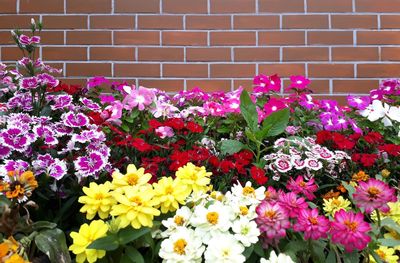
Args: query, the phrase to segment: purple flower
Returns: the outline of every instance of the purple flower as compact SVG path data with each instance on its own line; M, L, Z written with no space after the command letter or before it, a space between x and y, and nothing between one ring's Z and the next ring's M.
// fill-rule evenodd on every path
M50 154L46 154L42 155L37 155L39 156L35 159L37 160L32 161L32 165L36 173L36 175L38 175L46 171L47 167L48 167L55 162L53 158Z
M39 44L40 42L40 38L39 36L35 36L29 37L23 34L22 33L19 37L19 40L21 44L26 45Z
M92 78L88 81L88 83L87 84L89 88L95 87L105 83L109 83L109 82L105 77L101 76L96 76Z
M38 86L39 85L38 80L36 77L31 77L27 78L24 78L20 80L20 83L21 87L28 90L32 89L36 89Z
M102 95L99 95L100 100L101 104L108 104L114 102L115 100L114 96L112 95L100 94Z
M59 84L59 81L57 79L50 75L46 73L42 73L37 76L38 79L41 84L46 86L55 87Z
M21 109L24 111L28 111L28 112L33 110L32 103L32 98L30 93L28 92L25 92L21 93L16 93L15 92L14 97L10 98L8 102L7 103L7 108L10 109Z
M76 158L78 159L74 161L75 168L78 176L87 177L95 174L103 169L106 164L102 154L97 152L92 152L87 156L83 156Z
M72 102L72 96L70 95L58 95L53 98L54 104L55 105L51 105L51 109L54 110L63 109L70 106Z
M58 137L63 136L69 134L73 132L73 128L65 126L64 124L60 123L56 123L53 125L53 129L55 130L57 138Z
M316 105L313 101L312 97L308 94L302 94L299 99L299 104L305 108L309 110L313 109Z
M44 126L37 126L33 128L33 131L35 135L43 139L45 144L50 145L56 145L58 142L57 138L54 136L54 132L48 127Z
M370 91L370 95L371 101L374 100L381 100L383 97L383 92L381 90L375 89Z
M72 127L81 127L85 126L89 124L89 120L87 116L82 113L76 113L71 112L67 113L64 113L61 117L65 126Z
M55 162L48 167L47 170L47 174L57 180L59 180L67 174L67 167L65 162L58 159L55 159Z
M8 147L4 145L0 145L0 159L4 159L10 156L11 152L11 149Z
M22 172L27 170L29 166L30 165L26 162L21 160L15 160L17 161L11 160L6 160L5 159L4 164L1 168L3 168L4 169L0 169L0 171L3 170L7 173L13 171L18 171Z
M27 133L22 129L17 127L13 127L8 129L1 132L0 135L2 140L5 145L9 147L13 150L15 150L19 152L24 152L30 144L31 142L30 138Z
M325 110L325 111L332 112L339 112L339 109L337 101L333 100L322 100L320 101L321 105L321 108Z
M91 100L86 98L81 98L80 100L82 103L83 104L90 110L95 111L100 111L101 109L99 105Z
M356 96L350 95L347 97L348 105L355 108L359 110L363 110L367 108L370 103L370 97L366 96Z
M339 122L339 120L338 115L330 112L324 112L319 115L321 122L324 127L325 130L330 131L340 130L342 126L341 125Z
M174 136L174 132L172 128L168 126L161 126L156 129L155 130L156 134L162 139L166 138L167 137L169 138Z

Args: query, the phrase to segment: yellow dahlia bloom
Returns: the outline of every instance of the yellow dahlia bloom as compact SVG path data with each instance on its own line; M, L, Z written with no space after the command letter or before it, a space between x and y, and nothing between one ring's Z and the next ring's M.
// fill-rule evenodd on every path
M161 212L164 213L176 211L179 207L179 204L184 205L186 197L191 193L190 188L185 185L178 179L174 180L170 177L162 177L158 182L153 184L155 196L154 199L161 203L157 206L161 208Z
M108 226L104 221L100 220L95 220L90 223L90 225L84 224L80 227L79 232L71 232L70 236L71 236L73 240L73 244L69 248L72 252L72 253L76 254L76 263L83 263L86 259L90 263L95 262L99 259L104 257L106 253L106 250L87 249L88 246L95 240L105 236L108 230Z
M118 216L120 221L120 227L123 228L130 224L133 228L138 229L142 226L146 226L151 227L153 224L153 220L154 216L160 215L160 211L155 208L159 203L158 200L154 200L154 191L151 185L139 187L140 186L131 186L128 188L126 188L124 192L114 192L113 194L115 199L117 200L118 204L113 206L110 214L113 216Z
M201 192L199 191L205 192L208 190L208 186L210 183L210 177L212 173L206 171L204 166L202 167L198 167L192 164L193 163L189 163L184 166L179 168L177 172L176 173L176 178L182 181L183 184L188 186L190 190L190 191L197 192Z
M384 246L380 246L379 248L375 250L376 254L380 257L380 259L386 263L397 263L399 259L399 258L396 254L395 256L395 251L393 248L389 248ZM375 259L370 255L370 262L375 263L376 263Z
M127 173L124 175L122 174L118 171L113 172L112 176L113 178L112 183L115 190L116 188L118 192L120 189L124 189L127 186L140 186L144 185L148 183L152 176L150 173L145 173L145 172L144 168L139 168L138 170L134 164L129 164L127 168Z
M102 220L108 217L112 206L117 203L116 201L110 192L112 185L110 182L107 182L99 185L95 182L91 182L88 187L83 187L83 191L86 195L79 198L77 201L85 205L79 211L86 214L86 218L89 220L93 219L97 213Z
M400 224L400 201L396 201L398 202L389 202L388 205L390 209L389 212L386 213L380 212L381 219L387 218L388 217L390 218L398 224ZM377 221L377 218L376 211L373 211L371 214L371 218L375 221Z
M334 214L338 211L342 209L346 210L346 211L350 209L351 202L347 199L345 199L341 196L340 196L336 198L324 199L324 202L323 209L326 213L328 215L334 216Z

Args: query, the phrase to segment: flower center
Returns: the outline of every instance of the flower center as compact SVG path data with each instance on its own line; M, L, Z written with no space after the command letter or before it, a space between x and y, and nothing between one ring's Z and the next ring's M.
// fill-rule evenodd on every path
M176 217L175 215L174 221L176 225L181 226L183 225L185 221L183 217L177 215Z
M194 172L190 175L190 179L194 181L198 180L196 179L198 178L196 173Z
M248 214L249 209L245 206L241 206L239 207L240 211L240 214L244 216Z
M142 201L140 197L139 196L135 196L133 197L129 200L135 204L133 205L140 206L142 205Z
M353 232L355 232L358 226L358 223L353 221L354 222L348 221L350 220L345 220L344 223L349 229L350 230Z
M104 198L103 194L101 193L96 193L94 197L95 200L100 200Z
M137 185L139 177L138 179L138 176L135 174L128 174L127 176L127 180L126 180L129 185Z
M336 207L340 207L341 205L341 201L339 199L335 198L332 200L332 205Z
M255 192L254 188L250 187L251 186L247 186L245 187L244 187L242 191L243 195L247 196L249 195L253 195Z
M250 231L249 227L248 226L244 226L241 230L241 234L243 235L247 235Z
M385 252L379 249L378 249L376 250L375 251L382 260L385 260L386 258L386 254L384 253Z
M267 210L267 212L266 210L264 214L265 216L266 217L267 217L271 219L273 219L276 215L276 211L271 210Z
M378 188L374 187L370 187L370 189L369 187L367 191L368 193L370 198L376 198L381 192Z
M306 185L307 184L303 181L299 182L299 184L300 187L305 187Z
M308 219L311 224L313 225L317 225L318 223L318 222L317 218L313 217L309 217Z
M184 255L185 253L185 248L187 245L187 244L186 240L182 239L178 239L174 244L174 247L173 248L175 253L176 253L180 255Z
M172 186L167 186L165 189L165 194L172 194L173 193L173 189Z
M10 185L10 190L6 192L6 197L12 199L10 198L22 197L24 194L25 190L22 185L21 186L19 182L15 182Z
M217 212L208 212L206 216L207 219L210 224L216 225L218 223L219 215Z
M224 257L228 257L230 254L230 250L228 249L224 249L222 252L222 256Z

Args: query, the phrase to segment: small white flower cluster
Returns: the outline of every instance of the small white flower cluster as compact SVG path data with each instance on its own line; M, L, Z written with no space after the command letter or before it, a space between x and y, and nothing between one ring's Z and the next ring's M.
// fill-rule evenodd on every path
M265 187L253 188L248 181L244 187L238 183L231 188L225 195L219 192L213 192L210 194L198 194L189 198L186 206L184 206L177 210L174 216L161 222L166 229L161 235L164 239L161 244L159 255L166 263L179 262L203 262L223 262L238 263L247 260L243 254L245 248L257 243L260 232L254 219L257 217L255 210L257 206L265 197Z
M337 172L334 171L338 165L340 170L344 159L351 159L344 151L331 151L327 148L316 143L314 138L309 137L303 138L294 136L287 138L281 138L275 141L274 145L275 153L268 154L263 157L267 162L265 169L273 171L275 175L272 177L276 180L280 180L280 173L288 173L293 170L296 171L305 171L307 177L311 178L315 172L325 168L325 170L333 175Z

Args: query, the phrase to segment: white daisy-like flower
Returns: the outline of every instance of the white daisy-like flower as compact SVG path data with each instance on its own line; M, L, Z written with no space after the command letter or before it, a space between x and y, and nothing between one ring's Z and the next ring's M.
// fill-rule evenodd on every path
M398 107L392 106L392 107L386 103L383 103L379 100L375 100L364 110L360 111L360 115L367 118L372 122L379 120L380 118L385 127L386 126L391 126L393 125L392 120L394 120L400 122L400 108Z
M168 263L202 262L202 255L205 248L202 244L201 239L197 237L192 229L181 227L167 239L163 240L160 247L159 256L163 258L163 262Z
M164 237L169 237L172 233L176 232L178 228L182 227L186 227L188 226L190 221L190 217L192 216L192 212L191 211L188 207L184 206L177 210L174 216L165 220L162 221L162 223L166 228L166 230L160 234Z
M248 181L245 185L244 188L238 181L237 184L233 185L231 189L231 192L226 193L226 196L227 200L230 200L237 199L240 205L248 205L259 204L264 198L265 188L266 187L262 186L256 189L252 187L252 183Z
M236 199L227 199L228 204L229 203L232 208L236 218L241 218L243 217L249 220L255 219L257 216L256 210L257 204L251 205L246 205L242 203L241 203Z
M289 256L285 254L281 253L277 256L275 252L276 251L272 251L268 260L267 260L263 258L260 261L260 263L295 263L290 256Z
M236 220L233 224L232 229L234 233L234 237L242 243L245 247L249 247L251 244L255 244L258 240L258 236L260 235L260 231L257 226L256 222L248 220L248 219L243 217L238 220Z
M243 255L244 250L244 246L238 242L234 236L230 234L222 234L214 237L209 241L207 249L205 252L205 263L239 263L245 262L246 258Z

